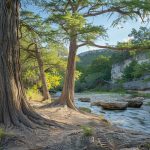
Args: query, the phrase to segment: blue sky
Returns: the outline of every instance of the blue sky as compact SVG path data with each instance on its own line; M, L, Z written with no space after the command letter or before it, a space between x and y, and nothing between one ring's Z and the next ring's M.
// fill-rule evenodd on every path
M118 42L127 41L128 39L128 35L132 32L130 31L134 28L138 30L140 26L143 26L150 27L150 23L144 22L146 23L142 23L140 19L136 19L139 21L132 20L128 20L124 23L117 25L119 26L113 27L111 25L113 21L116 17L116 15L112 16L109 20L108 17L105 15L101 15L103 16L94 17L89 19L89 21L96 25L102 25L106 28L107 28L108 37L110 37L106 40L102 40L102 39L96 42L98 44L102 45L106 45L106 43L111 44L109 45L114 45ZM25 8L27 9L34 12L39 14L43 17L45 18L48 14L47 14L38 8L34 6L29 5ZM78 49L78 54L83 52L86 51L97 49L98 48L84 46Z
M93 23L97 25L105 25L103 26L109 30L107 30L108 36L109 38L106 40L100 40L96 42L101 45L106 45L106 43L111 44L109 45L113 45L117 44L117 42L127 41L129 38L128 36L131 32L133 28L137 29L138 30L140 26L150 27L150 23L144 22L146 23L142 23L140 19L136 20L138 21L132 20L128 20L124 23L117 25L119 26L113 27L111 26L115 16L109 19L105 16L100 16L102 17L96 17L92 19ZM97 49L98 48L89 47L91 48L89 48L85 46L85 47L80 48L78 51L78 53L84 52L85 51Z

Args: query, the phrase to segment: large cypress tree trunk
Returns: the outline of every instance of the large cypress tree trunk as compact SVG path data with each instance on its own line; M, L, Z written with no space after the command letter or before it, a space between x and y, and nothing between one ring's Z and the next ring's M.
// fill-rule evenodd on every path
M75 62L77 47L76 37L74 34L70 39L69 53L67 67L65 78L62 94L59 101L59 104L67 105L68 107L73 109L76 110L77 110L74 103L74 92L75 80L74 82L75 78L75 74L76 62Z
M26 96L25 98L24 90L21 83L20 76L19 54L18 35L19 13L19 0L0 0L0 123L4 124L6 127L15 126L21 126L23 125L31 128L35 128L38 124L43 125L44 123L49 124L51 123L48 120L44 119L32 110L32 109L26 101Z
M42 81L42 86L43 98L44 100L49 99L51 99L50 96L47 85L46 80L45 74L44 71L43 61L41 55L41 54L38 48L37 43L35 43L35 52L38 64L40 73L41 83Z

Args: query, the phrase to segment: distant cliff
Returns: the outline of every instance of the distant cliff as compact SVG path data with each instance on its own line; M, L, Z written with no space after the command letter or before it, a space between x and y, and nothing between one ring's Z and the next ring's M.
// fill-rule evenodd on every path
M111 79L113 83L117 81L117 80L122 78L123 72L126 67L134 60L135 60L140 64L144 62L149 62L150 60L149 56L147 56L147 53L141 53L137 55L135 55L135 56L128 59L121 61L123 62L116 63L112 65L111 75Z
M126 51L122 52L118 51L113 51L104 49L102 50L96 50L84 52L78 55L79 59L79 60L77 63L77 69L82 72L82 76L83 75L80 82L78 82L78 86L82 86L79 88L84 89L83 87L85 87L85 89L89 87L89 82L94 80L94 84L92 88L94 88L98 85L98 81L102 81L100 80L100 76L103 72L102 73L100 69L95 78L94 74L95 76L94 72L90 77L91 74L87 74L87 71L92 62L101 55L111 57L112 68L110 68L111 74L111 81L105 81L103 86L109 86L106 88L111 89L118 88L123 86L125 88L123 89L132 90L150 90L150 71L148 71L149 73L145 72L139 77L134 78L130 80L122 80L122 78L125 68L130 65L131 62L136 61L137 64L142 64L140 63L149 62L150 64L150 51L143 51L135 53L132 54ZM103 88L101 84L99 87L99 88ZM119 79L122 82L118 82ZM96 79L96 80L93 79L97 78ZM85 77L84 75L85 73ZM99 74L99 78L98 76ZM88 83L87 81L88 79Z

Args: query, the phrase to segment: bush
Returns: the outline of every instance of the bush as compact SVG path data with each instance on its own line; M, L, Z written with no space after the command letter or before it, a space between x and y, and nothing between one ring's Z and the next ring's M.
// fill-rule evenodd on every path
M81 92L87 89L87 86L85 82L77 81L76 80L75 88L75 92Z
M136 63L138 62L134 60L124 69L123 76L123 80L128 81L133 81L131 80L139 78L145 75L146 74L150 74L150 64L149 62L145 62L140 64Z
M44 98L43 97L39 91L34 89L27 89L26 91L26 95L28 100L33 100L40 101Z
M81 127L83 130L84 136L92 136L93 135L93 131L91 127L85 126L81 126Z
M112 56L112 63L114 64L122 62L127 59L131 58L132 57L128 51L124 51L126 52L115 52Z
M135 78L134 75L135 68L137 64L137 61L134 60L124 69L123 74L123 78L122 76L123 80L127 81L131 81Z
M80 92L86 90L93 89L100 86L107 84L107 80L108 82L111 78L111 70L112 64L111 57L105 56L102 55L98 57L94 60L92 62L87 68L86 70L84 69L79 71L81 72L80 77L78 81L76 81L76 88L75 88L77 92Z

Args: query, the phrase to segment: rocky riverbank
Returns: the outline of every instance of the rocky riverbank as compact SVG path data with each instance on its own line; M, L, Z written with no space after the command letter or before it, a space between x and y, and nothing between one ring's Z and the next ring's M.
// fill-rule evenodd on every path
M108 121L103 117L99 115L96 115L84 112L79 112L71 110L66 107L54 107L50 108L44 107L48 103L36 102L30 101L31 104L37 112L47 119L53 120L52 123L55 122L61 127L52 126L46 129L22 130L22 131L16 128L8 129L6 130L6 134L2 140L0 145L3 150L107 150L122 150L127 149L125 150L141 149L148 150L150 147L150 138L149 133L137 131L129 130L124 129L126 128L120 128L115 126L113 122L112 123ZM92 96L91 99L92 100L97 98L100 95L93 94L89 94ZM80 94L76 94L76 99L82 95ZM116 97L115 95L110 97L111 99ZM81 103L88 104L88 102L79 102ZM103 98L107 96L103 95ZM108 99L108 94L107 97ZM75 101L78 102L80 101Z
M136 131L138 131L150 133L150 107L149 102L150 104L150 99L145 99L143 100L139 98L131 98L131 95L129 94L123 94L107 93L103 94L93 93L80 93L76 94L76 105L79 107L85 107L90 109L92 113L100 115L102 115L111 122L119 127ZM127 101L128 103L128 108L126 105L126 109L120 110L107 110L103 109L102 105L111 104L112 104L112 101L114 105L112 106L118 106L119 103L120 109L122 105L123 107L123 109L126 104ZM77 99L83 97L81 98L86 97L90 98L90 102L82 102Z

